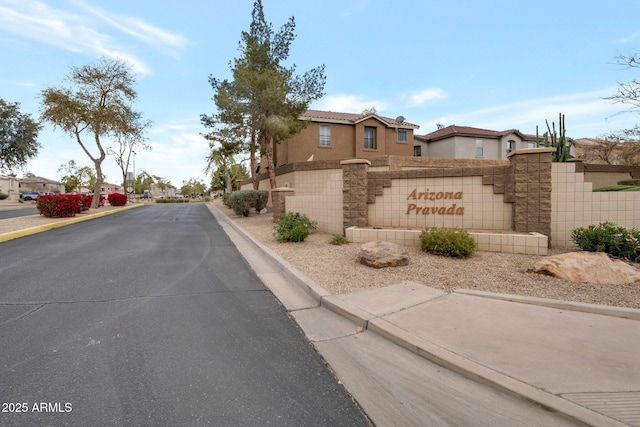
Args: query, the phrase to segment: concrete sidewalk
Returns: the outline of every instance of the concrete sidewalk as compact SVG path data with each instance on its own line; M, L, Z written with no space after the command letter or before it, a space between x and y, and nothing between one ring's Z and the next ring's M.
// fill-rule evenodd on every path
M213 205L208 204L214 216L242 235L245 242L237 247L287 309L309 306L308 296L318 304L391 341L425 358L467 377L530 401L584 424L596 426L640 426L640 310L618 308L461 290L450 294L418 284L407 282L345 295L331 295L238 227ZM284 280L296 285L296 291L285 291Z

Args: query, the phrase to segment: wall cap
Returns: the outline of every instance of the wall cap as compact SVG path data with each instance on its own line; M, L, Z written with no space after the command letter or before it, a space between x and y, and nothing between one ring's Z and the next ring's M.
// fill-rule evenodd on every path
M272 192L292 192L296 191L292 188L286 187L279 187L277 188L271 189Z
M347 160L344 160L340 161L340 165L357 164L364 164L371 165L371 163L369 160L365 159L351 159Z
M507 158L508 158L515 155L525 154L548 153L552 153L557 151L557 149L553 147L540 147L538 148L534 148L518 149L511 152L507 154Z

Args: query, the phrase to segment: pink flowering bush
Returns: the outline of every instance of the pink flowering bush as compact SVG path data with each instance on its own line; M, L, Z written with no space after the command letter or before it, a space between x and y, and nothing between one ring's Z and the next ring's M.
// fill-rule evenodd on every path
M36 206L42 216L56 218L73 217L80 212L80 195L62 194L54 194L52 195L41 195L36 198Z
M107 199L110 205L113 206L125 206L127 202L128 198L126 194L117 193L113 193L108 195Z

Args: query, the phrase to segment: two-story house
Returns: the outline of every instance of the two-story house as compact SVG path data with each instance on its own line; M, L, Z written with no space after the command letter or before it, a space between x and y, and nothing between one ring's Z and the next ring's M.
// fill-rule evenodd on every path
M63 183L49 179L41 177L31 177L27 178L21 178L19 181L19 189L20 193L29 191L43 193L56 193L56 194L65 192L65 187Z
M524 134L516 129L497 131L471 127L451 125L425 135L416 135L414 145L414 157L435 157L448 158L471 159L506 160L507 154L516 149L531 148L536 148L536 136Z
M419 126L408 122L401 116L394 119L381 116L377 114L359 114L312 110L308 110L299 118L310 123L299 133L287 140L274 145L274 162L276 166L298 162L328 160L341 160L355 158L368 158L388 155L413 156L414 132Z

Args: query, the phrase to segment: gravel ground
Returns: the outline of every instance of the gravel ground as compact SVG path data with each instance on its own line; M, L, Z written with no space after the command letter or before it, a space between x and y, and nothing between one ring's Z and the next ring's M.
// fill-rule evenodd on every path
M406 266L393 268L375 269L362 265L358 261L361 245L352 243L339 246L328 243L333 236L315 231L302 243L280 243L274 238L272 215L268 213L263 215L253 214L245 218L237 216L220 202L216 200L215 205L232 220L274 252L289 262L304 274L333 294L343 294L365 289L385 286L407 281L416 282L448 292L458 289L469 289L492 292L640 309L640 282L632 284L611 286L583 283L577 283L529 272L542 256L480 252L467 259L455 259L427 254L416 248L408 248L410 263ZM553 254L576 250L576 248L552 250Z

